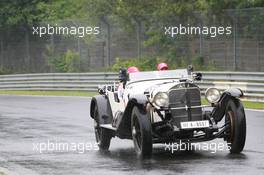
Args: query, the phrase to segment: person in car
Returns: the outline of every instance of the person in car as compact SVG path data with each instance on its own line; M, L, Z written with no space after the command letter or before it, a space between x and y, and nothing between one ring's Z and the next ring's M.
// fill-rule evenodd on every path
M133 66L131 67L127 68L129 69L121 68L119 72L119 77L120 83L119 83L117 91L118 91L118 96L119 100L123 99L123 95L125 86L127 79L128 75L126 74L129 74L139 72L139 69L137 67Z
M168 70L168 65L165 63L159 63L157 66L157 70L159 71L163 71Z
M131 66L133 67L129 67L127 70L128 74L133 73L139 72L139 69L137 67Z

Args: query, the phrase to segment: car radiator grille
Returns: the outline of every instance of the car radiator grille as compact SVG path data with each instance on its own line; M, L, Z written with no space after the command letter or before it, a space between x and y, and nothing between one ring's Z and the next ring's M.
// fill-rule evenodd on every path
M169 91L169 101L171 110L172 118L172 124L176 125L178 127L180 126L180 122L185 121L192 121L201 120L202 118L202 113L201 102L201 98L200 89L197 87L191 87L189 88L181 88L173 89Z

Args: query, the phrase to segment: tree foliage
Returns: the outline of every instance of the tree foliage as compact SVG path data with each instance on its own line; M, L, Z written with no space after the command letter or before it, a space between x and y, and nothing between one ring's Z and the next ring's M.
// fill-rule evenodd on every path
M79 72L80 70L80 57L79 53L71 50L67 50L64 54L59 55L55 55L53 54L54 52L52 47L48 46L47 45L45 56L49 65L53 71L58 72Z
M46 3L49 1L47 0L11 0L13 1L6 0L1 0L0 3L0 27L5 27L17 25L30 25L37 22L41 20L41 15L45 12L40 10L42 9L37 8L38 4L42 3Z
M153 1L145 0L73 0L11 0L0 0L0 27L6 25L32 24L41 21L55 21L67 19L78 18L95 19L99 20L103 17L111 15L116 15L125 19L136 18L142 20L146 20L150 17L162 18L171 16L184 14L189 12L198 11L213 11L219 13L224 9L234 9L256 7L264 7L264 0L185 0L151 0Z

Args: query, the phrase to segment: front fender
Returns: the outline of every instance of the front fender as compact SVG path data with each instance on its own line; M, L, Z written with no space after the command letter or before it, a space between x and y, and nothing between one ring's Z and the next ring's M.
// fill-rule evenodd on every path
M232 96L233 97L239 98L243 96L244 95L242 90L238 88L230 88L225 91L225 92Z
M220 100L216 103L214 108L212 112L212 116L216 122L217 122L221 121L225 114L227 104L229 100L234 100L235 104L240 104L237 102L241 101L238 99L243 96L243 92L240 89L236 88L231 88L227 90L222 93Z
M145 96L147 95L137 94L133 94L135 95L130 95L129 100L130 101L134 101L138 104L145 105L148 101L147 97Z
M146 110L146 106L148 102L146 96L142 95L132 95L134 96L130 96L130 97L123 115L119 125L118 126L117 131L117 135L121 138L131 139L132 138L131 133L131 116L133 108L136 106L142 110Z

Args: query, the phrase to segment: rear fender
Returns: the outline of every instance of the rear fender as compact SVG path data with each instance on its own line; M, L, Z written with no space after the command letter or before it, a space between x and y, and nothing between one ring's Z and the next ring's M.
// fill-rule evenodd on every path
M98 107L99 119L99 124L108 124L112 123L113 117L111 107L107 96L101 95L97 95L99 96L94 96L91 101L90 108L90 115L94 120L94 111L96 105Z

